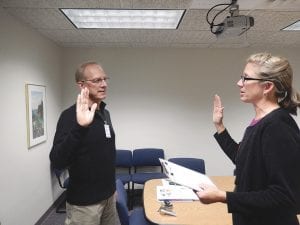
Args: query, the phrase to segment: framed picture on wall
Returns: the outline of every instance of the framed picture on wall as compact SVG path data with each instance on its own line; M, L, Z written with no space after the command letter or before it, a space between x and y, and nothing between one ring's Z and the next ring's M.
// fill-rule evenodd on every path
M28 149L38 144L43 142L47 140L46 117L46 104L45 100L46 96L46 87L42 85L30 84L25 84L26 94L26 104L27 126L27 137Z

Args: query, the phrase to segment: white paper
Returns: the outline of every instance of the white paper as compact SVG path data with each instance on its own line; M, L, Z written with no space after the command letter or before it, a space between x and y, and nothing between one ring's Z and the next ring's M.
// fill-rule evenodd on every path
M164 172L169 179L175 183L191 188L198 191L201 191L200 185L203 184L215 186L215 185L211 180L210 178L203 174L187 168L171 162L163 159L159 159L164 171Z
M192 201L199 200L198 196L195 194L193 190L187 187L179 185L168 185L166 186L157 186L157 200L160 201L166 200L175 201Z

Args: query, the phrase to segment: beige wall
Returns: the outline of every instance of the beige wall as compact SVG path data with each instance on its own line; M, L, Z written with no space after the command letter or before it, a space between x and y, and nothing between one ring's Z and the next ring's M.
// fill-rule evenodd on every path
M160 147L165 150L167 158L177 156L201 157L205 159L207 174L212 175L231 175L233 168L232 164L221 151L213 137L214 129L212 122L212 102L214 94L220 94L225 107L225 123L232 135L238 142L241 138L245 128L253 117L253 110L251 105L241 103L239 99L239 91L236 84L242 74L247 56L258 51L268 51L288 57L293 65L296 77L300 70L299 62L300 58L299 49L244 49L128 49L124 48L118 49L104 49L64 49L64 62L65 86L63 94L64 98L64 107L73 103L77 92L74 82L74 72L76 65L82 61L91 60L100 61L107 73L111 78L109 86L109 96L106 101L111 112L114 127L117 137L117 148L132 149L142 147ZM295 80L295 87L300 87L300 75ZM296 119L300 125L300 118Z
M61 74L61 50L51 42L45 39L31 30L20 24L9 16L0 8L0 56L1 86L0 92L1 100L1 114L0 118L1 130L0 141L1 145L0 168L0 221L2 225L33 225L49 207L61 192L58 187L55 179L50 174L49 151L51 147L57 119L61 110L61 88L60 84ZM41 84L46 86L46 99L48 134L48 140L45 142L29 150L27 148L25 98L25 83Z
M214 129L211 121L212 99L216 92L222 97L225 108L225 122L234 137L239 140L253 115L251 106L243 104L239 101L239 94L236 83L242 72L245 59L250 53L266 50L284 55L290 59L295 71L295 87L300 88L300 60L299 49L147 49L105 48L101 49L65 48L59 47L9 16L0 7L0 60L1 82L0 94L2 98L0 122L1 126L0 189L0 220L2 225L32 225L41 217L61 193L57 183L50 171L49 152L51 148L57 120L62 110L75 102L77 91L74 80L75 67L81 62L91 59L100 61L111 78L107 102L110 109L117 138L117 147L130 149L142 147L160 147L165 149L167 158L177 156L201 157L205 159L208 175L223 175L232 174L233 166L220 150L212 136ZM47 141L29 150L26 143L25 82L46 85L47 129L48 137Z

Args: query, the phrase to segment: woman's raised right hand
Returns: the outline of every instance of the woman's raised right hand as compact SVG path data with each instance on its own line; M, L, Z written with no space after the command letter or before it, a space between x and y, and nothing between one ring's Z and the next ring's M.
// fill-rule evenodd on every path
M221 99L218 95L216 95L214 96L213 107L213 122L216 128L218 133L220 133L225 130L225 128L223 124L223 113L224 107L222 106Z

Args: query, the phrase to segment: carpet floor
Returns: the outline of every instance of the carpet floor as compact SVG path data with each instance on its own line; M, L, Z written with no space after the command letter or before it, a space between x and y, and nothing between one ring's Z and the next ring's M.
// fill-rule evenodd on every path
M44 220L37 223L34 225L64 225L64 222L66 217L66 213L58 213L56 212L56 208L53 208ZM134 195L133 202L133 208L140 207L144 206L143 205L142 198L142 190L136 190ZM61 210L65 210L65 205L66 204L62 203L60 208Z

